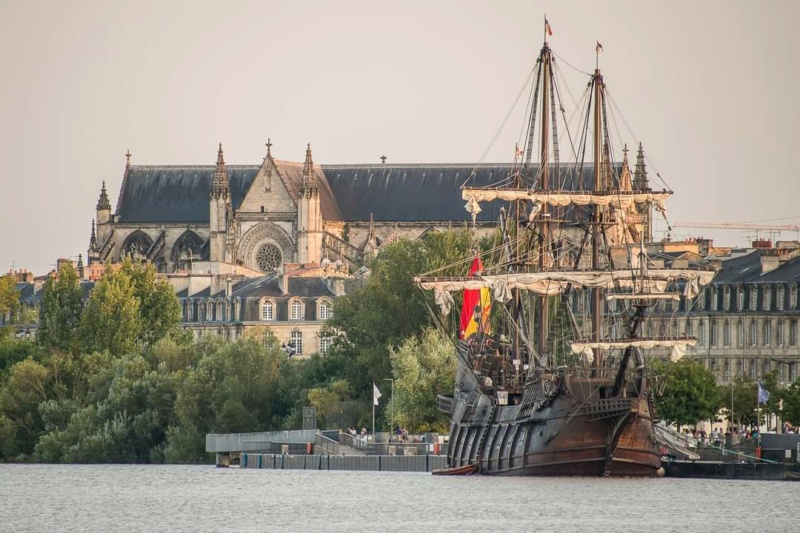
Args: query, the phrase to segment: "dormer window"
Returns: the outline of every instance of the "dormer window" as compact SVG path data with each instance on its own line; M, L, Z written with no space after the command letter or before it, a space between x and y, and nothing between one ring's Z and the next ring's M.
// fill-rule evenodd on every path
M739 288L737 292L738 305L737 306L739 311L743 311L744 310L745 302L745 294L743 288Z
M771 308L772 292L770 287L766 287L764 291L764 310L768 312Z
M274 305L271 301L267 301L262 303L261 308L261 320L270 321L274 320Z
M322 300L319 304L319 312L318 314L319 320L327 320L333 317L333 309L331 303L326 300Z
M790 308L794 310L797 306L797 293L798 293L796 285L791 285L790 290Z
M785 290L783 286L779 286L777 290L777 298L776 306L778 310L782 310L784 309L785 299Z
M304 314L303 309L304 307L302 302L298 300L294 300L290 305L290 320L301 320L304 318Z
M752 310L756 310L758 295L758 291L757 287L753 286L751 289L750 296L750 304L749 309Z

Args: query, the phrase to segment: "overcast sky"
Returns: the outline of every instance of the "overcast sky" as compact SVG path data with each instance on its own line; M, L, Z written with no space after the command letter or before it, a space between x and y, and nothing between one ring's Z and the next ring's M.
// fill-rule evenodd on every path
M669 0L665 1L473 1L457 0L347 1L201 0L73 1L7 0L0 2L0 150L3 177L0 195L0 271L24 267L42 275L61 257L85 255L101 182L106 179L113 206L117 200L128 148L135 164L214 164L218 142L222 142L228 164L260 164L270 137L275 158L302 161L306 142L311 142L316 163L377 163L384 153L390 163L470 163L480 159L517 95L542 44L542 19L546 12L554 34L549 40L577 100L594 65L596 40L604 45L600 63L610 92L631 132L621 127L624 143L644 142L652 175L657 170L676 193L670 204L670 221L800 223L800 180L795 173L798 147L800 59L800 1ZM522 118L516 115L489 151L486 161L509 162ZM676 230L672 237L713 236L721 244L745 244L746 231Z

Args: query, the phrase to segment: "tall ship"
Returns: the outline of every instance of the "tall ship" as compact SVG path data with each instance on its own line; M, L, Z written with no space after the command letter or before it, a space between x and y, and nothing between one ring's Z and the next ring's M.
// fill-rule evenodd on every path
M530 76L531 96L510 171L491 185L474 186L469 179L462 188L462 197L474 218L490 202L500 202L494 239L486 239L465 277L445 277L434 271L414 278L420 288L431 291L445 318L434 312L440 327L458 324L457 367L453 396L438 396L438 408L451 416L446 473L559 476L655 476L663 472L654 429L654 395L660 379L649 370L649 357L680 357L696 340L682 332L672 310L687 307L714 273L700 268L666 268L648 253L655 215L666 215L665 202L672 193L667 186L657 192L633 179L624 148L622 162L615 163L609 114L612 103L599 66L600 42L596 48L598 62L571 117L579 124L570 131L555 55L548 44L549 24L545 20L545 40ZM463 299L459 318L454 304L457 298ZM559 149L559 134L570 146Z

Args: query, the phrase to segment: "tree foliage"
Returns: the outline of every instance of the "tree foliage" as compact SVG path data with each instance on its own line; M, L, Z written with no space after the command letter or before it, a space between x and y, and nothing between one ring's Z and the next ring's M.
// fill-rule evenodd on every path
M88 352L108 350L116 356L134 352L137 348L149 346L161 338L177 332L180 321L180 305L167 281L156 279L154 267L133 262L127 258L118 270L107 269L101 279L94 287L80 321L79 335L84 350Z
M0 316L7 315L13 315L19 307L19 293L16 288L15 278L9 274L0 276ZM10 327L0 327L0 341L10 336L11 332Z
M43 346L63 350L71 349L76 340L76 331L81 318L83 294L77 273L68 262L60 269L57 276L50 276L44 284L41 308L39 315L39 327L37 333L37 342Z
M394 420L410 432L448 432L449 421L446 415L438 411L436 407L438 394L453 393L456 365L454 345L439 334L434 329L428 328L419 336L410 337L397 349L390 350L394 379Z
M666 382L663 393L656 401L656 408L659 415L668 422L673 422L679 425L694 424L701 420L715 419L717 413L723 404L721 390L716 384L714 377L702 363L688 359L683 359L675 363L661 362L661 369L666 374Z
M389 350L397 347L406 339L419 334L429 322L431 301L426 300L426 295L412 283L414 277L426 272L452 265L450 269L442 270L438 275L465 275L473 245L468 230L432 232L417 241L401 240L383 249L371 264L371 275L364 287L336 300L334 318L329 321L330 330L341 334L327 356L339 364L341 376L364 401L371 400L372 382L379 382L392 375Z

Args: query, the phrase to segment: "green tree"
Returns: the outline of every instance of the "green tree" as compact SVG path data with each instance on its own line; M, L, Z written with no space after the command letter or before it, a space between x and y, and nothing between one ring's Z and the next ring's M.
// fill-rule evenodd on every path
M661 417L668 422L673 422L681 425L694 424L701 420L714 419L723 404L721 389L716 385L714 376L702 363L689 359L683 359L676 363L662 362L658 364L659 369L665 373L666 381L663 393L656 401L656 410Z
M143 345L150 346L160 339L173 335L177 333L181 317L181 309L179 301L170 285L166 280L157 278L155 269L152 265L132 262L128 257L122 264L121 273L127 275L131 282L134 297L139 301L139 312L141 323L139 338Z
M273 407L278 387L279 368L285 356L277 346L266 347L252 339L240 339L233 343L226 343L220 339L213 338L199 342L194 347L203 355L196 367L189 370L177 389L175 404L176 427L171 427L167 432L167 444L163 455L171 461L178 462L204 460L203 456L198 457L186 456L199 451L206 433L231 433L263 431L277 429L273 417Z
M784 421L788 421L794 426L800 426L800 378L782 390L781 389L779 396L783 403L782 417Z
M383 249L371 264L371 274L364 287L336 300L334 318L328 322L330 332L340 334L326 356L337 370L337 378L345 379L357 397L368 402L371 398L373 382L378 382L391 376L389 349L398 347L405 339L420 333L423 327L429 324L432 299L413 284L413 278L426 272L452 265L449 269L442 270L438 275L464 275L468 269L473 245L468 230L432 232L417 241L400 240Z
M352 411L353 403L348 383L344 380L335 380L329 384L311 389L308 393L308 400L310 405L315 407L318 421L321 428L332 429L355 423L352 419L357 414ZM344 420L347 418L351 419L349 424Z
M30 357L13 365L0 386L0 422L4 436L1 440L4 448L0 449L0 457L7 459L13 458L18 454L30 454L43 428L42 420L39 414L39 404L47 400L51 381L48 369Z
M452 393L456 369L454 345L448 340L442 338L435 329L428 328L419 336L410 337L397 349L390 350L394 381L394 418L396 422L410 431L416 433L431 431L440 432L447 432L449 427L448 417L436 409L438 394Z
M43 287L43 294L41 308L39 315L39 328L37 332L37 340L40 345L65 350L71 349L74 345L77 328L80 322L83 295L78 276L72 265L68 263L63 266L55 277L49 277Z
M0 277L0 318L4 315L13 315L19 307L19 293L16 288L16 283L13 275L4 275ZM11 327L0 327L0 340L10 336L11 331Z
M167 282L156 278L154 266L132 262L128 257L118 269L107 268L103 276L93 289L81 318L79 334L82 345L87 352L107 350L117 356L133 352L137 348L151 346L160 339L178 334L181 316L180 303Z
M79 334L81 343L86 352L102 351L107 350L117 356L132 352L139 344L139 338L142 328L142 322L140 316L140 301L135 297L134 288L129 275L121 269L114 272L107 268L102 278L96 283L81 317Z

